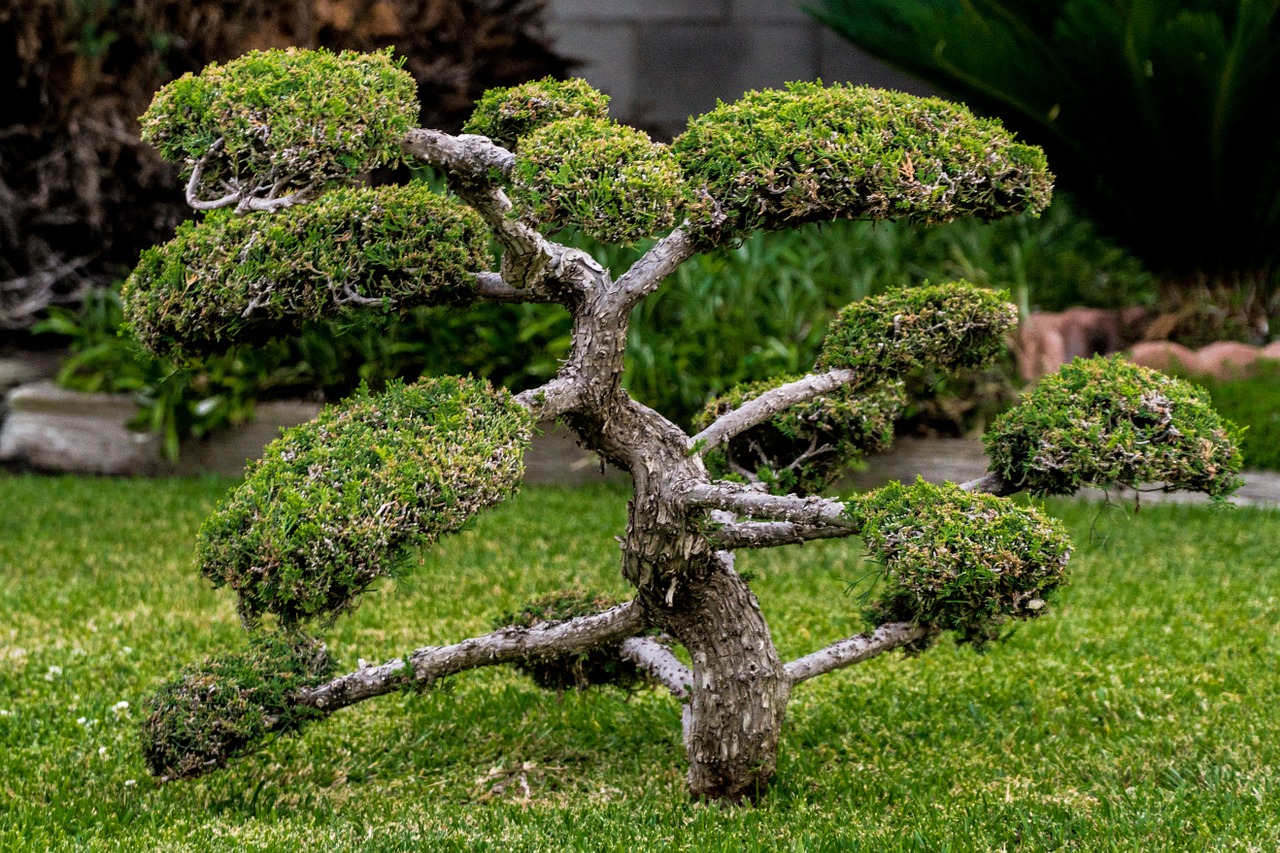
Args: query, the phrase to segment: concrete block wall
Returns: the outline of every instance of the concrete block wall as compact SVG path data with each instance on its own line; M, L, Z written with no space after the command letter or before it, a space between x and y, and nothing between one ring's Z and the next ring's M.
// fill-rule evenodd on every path
M852 82L926 94L927 86L863 54L802 12L789 0L548 0L548 26L561 54L583 61L577 73L611 96L611 114L665 139L684 130L688 116L700 114L714 107L717 99L733 101L746 90L780 86L787 81L821 79L827 82Z

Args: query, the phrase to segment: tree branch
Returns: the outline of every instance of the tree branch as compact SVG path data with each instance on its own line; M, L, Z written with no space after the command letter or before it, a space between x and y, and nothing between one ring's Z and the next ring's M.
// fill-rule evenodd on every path
M719 418L705 429L690 439L689 451L704 455L727 440L751 428L790 407L809 400L853 382L859 378L859 374L852 370L842 369L820 374L811 374L768 391Z
M509 178L515 159L514 154L483 136L470 134L452 135L438 130L418 128L408 131L401 143L402 150L424 161L461 177L492 183L491 176L495 174L504 180Z
M600 613L557 623L538 625L528 628L508 627L446 647L424 647L413 652L405 659L393 660L378 666L364 667L319 686L300 691L294 698L296 704L328 712L409 686L424 686L439 678L476 668L501 664L543 659L584 652L611 643L618 643L644 630L648 623L640 605L633 600Z
M682 227L678 227L661 239L628 269L615 283L613 293L628 307L632 307L659 286L663 280L696 253L694 242Z
M727 510L744 517L789 522L800 525L839 527L852 530L853 522L844 515L845 503L833 499L820 497L776 496L724 481L710 483L696 483L687 488L682 498L686 506Z
M988 472L981 477L959 485L961 489L968 492L983 493L1001 497L1015 494L1020 490L1004 480L998 473Z
M670 648L651 637L633 637L623 640L621 657L635 664L640 671L661 684L678 700L687 700L690 696L690 688L693 683L692 671L678 659Z
M479 298L491 301L500 302L522 303L527 302L550 302L554 300L546 293L518 288L506 282L501 274L493 272L482 272L477 274L477 284L474 294Z
M763 548L802 543L811 540L848 537L856 532L852 527L842 525L812 524L799 524L791 522L745 522L725 524L707 535L714 547L729 550L744 548Z
M890 623L879 626L873 633L858 635L838 642L789 663L785 667L786 674L793 684L869 659L891 650L925 638L931 631L929 627L908 623Z

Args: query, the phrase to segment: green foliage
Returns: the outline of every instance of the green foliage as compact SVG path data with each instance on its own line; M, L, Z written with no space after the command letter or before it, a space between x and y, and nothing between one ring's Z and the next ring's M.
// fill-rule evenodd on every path
M1050 595L1064 580L1071 544L1063 525L1031 508L989 495L968 493L951 483L937 486L920 479L910 488L896 482L852 500L848 510L871 554L884 565L883 590L866 614L874 623L913 622L959 633L958 640L980 646L997 637L1000 625L1010 619L1031 619L1041 614Z
M583 117L555 121L523 138L512 174L510 194L517 213L555 232L571 225L597 240L610 243L630 243L669 228L686 200L681 170L668 147L650 140L646 133L606 119Z
M518 150L519 139L546 125L562 119L582 117L600 119L607 118L609 98L581 79L557 80L548 77L511 87L501 87L488 90L477 103L471 116L463 128L464 133L484 135L500 145L514 151Z
M1215 413L1205 392L1187 383L1132 363L1119 356L1077 359L1039 382L1022 403L998 418L984 438L992 469L1011 485L1038 495L1068 495L1085 486L1164 484L1164 488L1204 492L1215 497L1225 497L1238 487L1241 458L1237 445L1238 429Z
M1041 150L1016 143L997 121L975 118L964 106L871 88L793 82L786 90L755 91L691 120L688 129L673 142L673 150L693 185L701 184L705 195L690 218L701 239L713 244L735 239L752 230L788 228L809 222L841 218L898 219L930 223L971 216L989 220L1024 211L1039 212L1049 202L1052 180Z
M295 705L292 698L299 689L319 684L333 673L335 666L322 643L299 635L264 635L253 638L247 651L208 658L203 664L186 668L145 698L142 708L146 716L141 726L142 750L149 772L164 779L192 778L226 765L228 760L252 752L270 735L296 732L306 723L326 716L319 710Z
M465 300L474 283L473 274L489 265L488 234L478 213L418 183L372 189L338 189L313 203L270 214L238 216L225 211L215 212L199 224L184 223L171 243L145 251L124 289L127 319L141 342L154 352L182 357L220 351L235 343L259 343L281 335L295 333L303 321L331 315L353 305L387 314L414 306Z
M319 617L332 618L355 607L354 599L378 578L394 575L402 564L406 549L431 544L441 535L458 531L477 511L502 501L518 485L532 426L528 412L482 380L444 377L406 386L394 382L384 394L373 396L363 391L340 406L327 407L315 421L285 431L249 469L246 481L227 498L201 528L197 551L202 573L218 586L227 585L239 594L241 613L251 624L262 611L277 614L286 625Z
M904 404L902 383L892 383L857 393L845 387L786 410L771 419L736 436L705 456L708 471L717 479L740 479L747 475L765 483L772 494L818 494L867 453L885 449L892 442L894 420ZM695 429L702 430L714 420L771 389L799 377L779 377L774 380L741 384L711 401L694 421Z
M609 685L630 688L641 684L645 679L632 662L621 659L619 645L598 648L582 654L553 657L517 664L516 668L527 675L541 688L559 691ZM551 592L531 600L514 613L507 613L494 620L493 627L499 629L510 626L525 628L548 625L598 613L620 604L622 600L606 595L592 594L580 589L569 589Z
M860 384L873 383L923 367L951 369L983 366L1001 352L1005 335L1017 321L1017 308L1005 301L1007 294L993 292L962 282L945 285L928 285L895 291L853 303L842 310L830 325L817 363L818 369L852 369L861 372Z
M416 83L391 56L391 48L375 53L291 49L254 51L225 64L211 63L197 75L187 74L162 88L142 119L142 138L158 148L165 158L183 164L188 176L195 163L214 151L204 162L198 193L209 199L224 196L223 182L263 185L278 195L339 183L349 183L363 172L400 161L400 140L417 119Z
M1238 436L1243 468L1280 471L1280 361L1260 360L1240 376L1219 379L1203 375L1188 375L1180 371L1170 371L1206 390L1213 408L1220 416L1241 428Z
M1085 211L1154 270L1193 281L1197 273L1246 279L1267 277L1280 265L1280 117L1274 103L1280 84L1280 10L1275 3L1250 0L1137 0L1121 4L1106 0L915 0L822 0L814 14L861 48L1002 119L1031 143L1043 146L1066 188L1077 195Z

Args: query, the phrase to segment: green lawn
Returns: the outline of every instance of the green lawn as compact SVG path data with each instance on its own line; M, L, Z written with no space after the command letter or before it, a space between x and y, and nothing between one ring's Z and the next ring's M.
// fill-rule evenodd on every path
M1275 850L1280 843L1280 516L1264 511L1145 506L1138 515L1065 502L1051 504L1077 538L1072 582L1050 613L980 655L945 642L918 660L893 655L799 686L790 708L776 786L757 809L691 805L684 796L677 706L658 692L547 695L509 669L467 673L423 695L392 696L356 707L205 779L159 786L147 776L135 742L141 696L183 664L242 641L229 594L211 592L190 565L194 530L230 482L0 477L0 849L186 850L702 850ZM535 594L575 583L621 593L616 548L627 496L617 489L531 489L427 554L410 582L381 588L333 631L330 645L345 668L488 630L490 619ZM858 629L851 587L863 571L856 545L829 541L741 558L788 659Z

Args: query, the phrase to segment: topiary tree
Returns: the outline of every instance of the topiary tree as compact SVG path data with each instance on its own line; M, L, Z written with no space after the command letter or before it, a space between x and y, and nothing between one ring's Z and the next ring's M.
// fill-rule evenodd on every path
M251 647L186 670L152 696L143 735L150 769L165 779L197 775L253 748L266 735L290 731L363 700L483 666L514 664L549 689L651 679L682 703L690 793L725 800L755 799L770 781L789 696L800 682L899 648L919 653L946 631L980 647L1008 620L1039 617L1063 579L1070 546L1061 525L1005 494L1065 494L1085 484L1159 482L1223 496L1235 487L1234 428L1218 419L1198 392L1178 381L1115 361L1084 362L1043 385L992 429L993 472L966 485L896 484L846 500L817 495L842 465L887 440L901 376L922 366L950 368L980 364L996 354L1016 312L1000 295L962 283L912 288L850 305L833 322L814 372L770 387L749 386L711 403L692 437L620 389L623 353L631 310L685 260L750 232L842 217L934 221L965 214L989 218L1045 206L1051 185L1042 154L952 103L854 87L799 84L717 106L668 147L607 119L605 98L579 81L532 83L486 94L466 130L461 136L407 127L413 99L389 56L274 51L213 68L162 91L144 122L163 149L182 160L194 198L225 204L144 257L126 287L129 319L142 340L155 350L185 358L291 331L300 318L359 310L388 314L416 304L493 300L560 303L573 317L573 349L551 382L513 396L475 378L434 378L358 396L281 435L201 529L197 556L204 576L237 592ZM632 474L634 489L619 562L635 596L620 603L572 590L533 602L490 633L339 675L313 634L354 606L369 585L404 570L406 552L453 531L516 488L533 424L562 418L594 452ZM781 660L751 587L734 569L734 551L859 535L883 568L879 595L866 610L872 629L787 663ZM570 224L618 241L659 238L617 278L588 255L552 241L547 234ZM445 172L450 189L359 186L361 172L389 156L397 138L406 154Z

